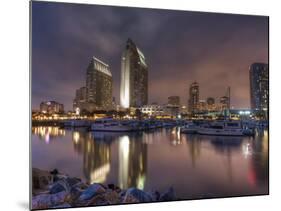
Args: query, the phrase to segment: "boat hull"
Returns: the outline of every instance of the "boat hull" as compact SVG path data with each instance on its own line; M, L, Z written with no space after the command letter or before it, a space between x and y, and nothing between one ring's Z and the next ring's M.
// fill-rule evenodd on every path
M207 135L224 136L245 136L244 132L242 131L244 130L237 130L233 131L235 130L230 131L220 130L205 129L201 129L197 131L198 134L203 135Z

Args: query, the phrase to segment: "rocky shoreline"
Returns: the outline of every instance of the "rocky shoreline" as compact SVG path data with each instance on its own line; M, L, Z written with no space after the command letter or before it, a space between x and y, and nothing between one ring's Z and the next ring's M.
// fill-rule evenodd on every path
M126 189L121 189L117 186L113 184L106 185L98 183L88 184L84 182L79 178L71 177L66 174L61 173L57 170L47 171L34 168L32 170L32 209L62 208L72 207L93 206L106 205L123 204L134 203L170 201L177 200L175 193L172 187L162 193L156 190L146 191L148 192L133 187Z

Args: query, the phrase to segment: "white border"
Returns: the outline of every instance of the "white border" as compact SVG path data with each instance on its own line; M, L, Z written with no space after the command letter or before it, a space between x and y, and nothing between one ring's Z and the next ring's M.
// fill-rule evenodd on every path
M1 17L1 46L1 84L1 138L0 142L1 158L1 210L11 210L15 211L28 209L28 189L29 185L28 164L29 160L28 156L29 126L29 62L29 3L27 0L1 1L0 13ZM278 135L278 131L280 122L278 118L280 109L280 86L278 88L281 69L280 66L280 41L281 37L280 16L280 6L278 1L272 0L263 1L259 0L252 1L240 0L231 1L219 0L195 0L191 1L183 0L175 0L171 1L167 0L156 1L146 0L99 0L92 1L80 0L67 0L67 2L74 2L96 4L130 6L153 8L161 8L200 11L246 14L266 15L270 15L270 119L270 196L252 197L245 197L221 199L188 201L164 203L144 204L125 206L97 207L93 208L77 208L76 211L94 209L105 210L107 209L124 211L133 209L136 211L142 211L143 209L180 210L236 210L276 210L280 209L280 182L281 177L280 172L279 154L281 141Z

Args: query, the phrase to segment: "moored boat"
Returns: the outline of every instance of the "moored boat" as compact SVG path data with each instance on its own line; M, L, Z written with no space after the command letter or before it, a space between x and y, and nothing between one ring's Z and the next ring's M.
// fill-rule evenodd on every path
M183 133L189 134L193 134L197 133L197 131L199 128L200 127L192 122L186 122L185 125L180 128L180 132Z
M73 120L67 120L63 122L63 126L67 128L83 127L89 127L91 124L91 122L87 120L75 119L71 119Z
M99 131L118 132L126 132L135 131L139 130L139 127L137 125L131 124L128 122L116 120L114 119L107 118L105 119L99 119L93 122L90 129L93 131Z
M213 135L232 136L237 136L254 135L254 133L251 129L247 129L243 128L241 122L239 121L230 121L224 120L226 121L221 121L215 122L207 126L203 126L198 129L197 132L198 134L205 135Z

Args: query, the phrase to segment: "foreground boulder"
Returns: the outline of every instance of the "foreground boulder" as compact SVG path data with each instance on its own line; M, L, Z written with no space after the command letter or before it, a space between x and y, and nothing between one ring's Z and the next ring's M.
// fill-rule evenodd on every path
M51 174L47 171L42 170L35 168L33 168L32 171L32 187L33 193L36 189L38 190L42 190L47 189L49 185L53 182L53 175Z
M125 197L124 195L123 203L130 203L147 202L151 202L152 200L151 196L147 193L139 189L135 188L129 188L126 192Z
M68 194L66 191L65 191L54 194L41 194L33 197L32 200L32 209L44 209L59 205L64 203Z
M56 206L50 207L55 209L58 208L71 208L72 206L68 203L64 202L66 203L64 203Z
M150 191L146 193L149 194L153 202L154 201L158 201L160 198L160 193L157 191Z
M81 182L81 180L76 178L63 178L57 181L51 186L50 191L51 194L57 193L63 191L65 191L70 192L71 188L77 184Z
M35 188L35 191L33 190L32 205L32 209L62 208L88 206L93 206L117 204L135 203L177 200L174 190L172 187L162 194L155 190L151 191L144 191L133 187L128 189L122 189L114 184L109 184L105 186L99 183L89 184L82 181L79 178L71 177L65 174L59 173L58 170L50 172L37 169L33 169L33 189Z
M91 185L84 191L83 191L79 198L80 202L82 199L82 201L84 200L88 200L95 196L99 194L107 192L106 191L105 189L101 184L95 183Z
M175 200L176 198L174 190L171 186L167 191L160 195L160 197L159 201L168 201Z

